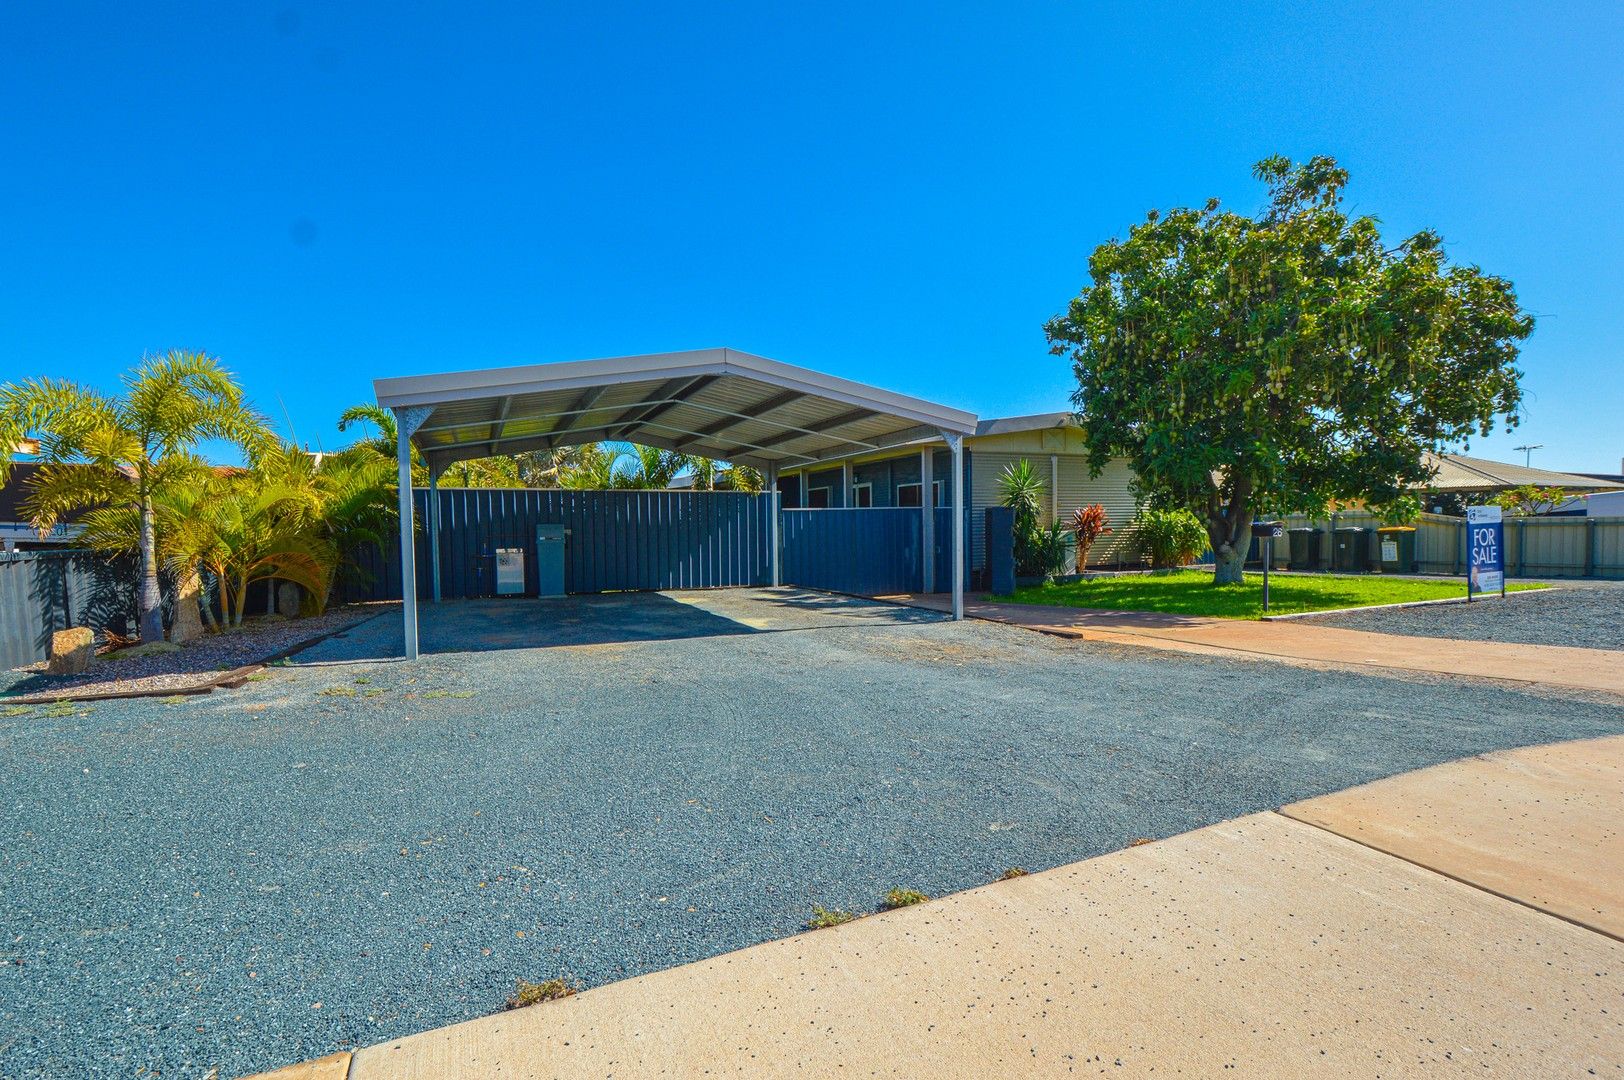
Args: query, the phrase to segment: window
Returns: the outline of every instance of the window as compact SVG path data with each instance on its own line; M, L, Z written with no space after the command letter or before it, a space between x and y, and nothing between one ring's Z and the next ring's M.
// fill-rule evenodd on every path
M807 508L828 508L830 504L830 497L831 489L826 486L809 488L808 493Z
M921 483L917 482L899 484L897 488L897 505L901 507L919 507ZM933 499L933 506L942 506L942 481L933 481L932 487Z
M852 506L858 508L870 508L873 504L871 483L853 484L852 493Z

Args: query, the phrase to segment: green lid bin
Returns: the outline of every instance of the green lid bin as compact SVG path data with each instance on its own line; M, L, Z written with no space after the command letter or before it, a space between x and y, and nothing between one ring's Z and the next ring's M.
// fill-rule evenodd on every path
M1361 571L1366 569L1368 558L1368 530L1358 527L1342 527L1334 530L1331 565L1333 569L1345 571Z
M1289 568L1293 570L1305 571L1318 569L1320 557L1321 530L1308 527L1299 527L1288 530L1289 544Z
M1412 527L1386 527L1377 530L1381 571L1385 573L1413 573L1416 567L1416 529Z

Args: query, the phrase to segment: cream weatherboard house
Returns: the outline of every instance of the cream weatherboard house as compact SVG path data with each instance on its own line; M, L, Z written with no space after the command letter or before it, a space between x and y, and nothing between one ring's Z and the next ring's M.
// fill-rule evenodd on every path
M1096 503L1104 506L1113 532L1099 540L1088 554L1089 565L1110 565L1137 560L1129 527L1138 507L1131 488L1132 472L1126 461L1112 461L1097 478L1090 475L1083 435L1070 413L1051 413L978 421L976 433L965 437L966 505L969 510L971 567L980 570L984 556L984 508L1001 505L998 482L1006 467L1025 457L1046 484L1045 519L1065 521L1080 507ZM816 468L781 471L778 481L785 509L888 507L920 507L922 480L928 464L936 507L950 505L951 464L948 452L936 447L893 448L818 464Z

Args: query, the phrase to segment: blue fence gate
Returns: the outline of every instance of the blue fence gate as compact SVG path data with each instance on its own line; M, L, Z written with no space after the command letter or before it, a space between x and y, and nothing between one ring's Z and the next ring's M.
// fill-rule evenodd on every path
M922 515L916 507L782 510L782 582L835 592L872 596L921 592L923 569ZM934 581L929 591L951 591L952 509L934 509ZM966 514L964 559L966 584L970 581L969 527Z

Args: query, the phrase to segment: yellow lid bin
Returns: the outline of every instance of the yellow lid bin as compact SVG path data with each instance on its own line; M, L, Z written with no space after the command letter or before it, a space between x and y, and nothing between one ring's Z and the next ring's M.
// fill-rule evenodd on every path
M1380 566L1383 573L1414 573L1417 568L1415 543L1417 530L1412 527L1385 527L1377 530Z

